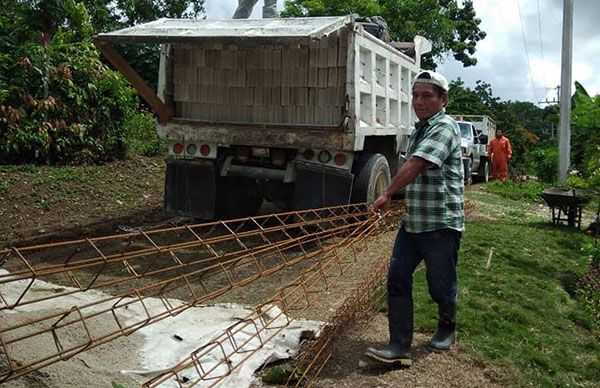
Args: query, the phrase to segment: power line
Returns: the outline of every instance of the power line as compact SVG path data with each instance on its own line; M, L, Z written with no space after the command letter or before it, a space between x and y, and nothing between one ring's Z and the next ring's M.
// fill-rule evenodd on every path
M540 2L541 1L537 0L537 6L538 26L539 38L540 48L542 60L542 70L544 82L544 86L547 90L548 89L546 76L545 69L545 65L544 52L543 45L542 32L541 15L540 6Z
M532 96L535 100L536 99L534 86L532 73L532 69L529 56L524 26L521 8L520 0L517 0L517 4L519 13L519 17L521 28L522 35L528 66L530 82L532 92Z

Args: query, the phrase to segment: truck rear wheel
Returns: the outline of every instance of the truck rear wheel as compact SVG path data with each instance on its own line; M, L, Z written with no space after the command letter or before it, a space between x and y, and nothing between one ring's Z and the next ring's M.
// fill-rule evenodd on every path
M391 180L389 165L386 158L381 154L365 154L356 163L355 174L352 193L352 202L357 203L366 202L371 203L384 192L389 185Z
M472 173L472 169L473 161L469 158L463 158L464 179L464 185L466 186L472 184L472 177L473 179Z
M248 217L257 215L260 209L263 200L262 189L254 179L239 177L226 177L218 180L216 204L216 217L229 219Z
M490 171L490 165L488 159L485 159L481 160L480 165L478 171L478 175L473 177L475 182L481 182L486 183L489 181Z

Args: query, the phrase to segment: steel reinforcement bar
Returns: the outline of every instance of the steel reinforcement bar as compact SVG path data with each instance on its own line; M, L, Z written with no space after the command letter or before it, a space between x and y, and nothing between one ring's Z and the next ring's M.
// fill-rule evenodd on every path
M306 260L326 254L350 239L351 232L361 225L369 212L366 207L354 206L351 214L346 207L335 207L331 218L319 216L330 209L309 212L314 220L320 220L320 224L305 220L303 225L295 226L304 230L305 234L300 237L293 237L274 243L264 244L249 251L243 251L239 255L206 267L130 289L123 293L112 296L101 297L96 301L81 305L72 305L46 315L23 323L2 328L0 332L0 369L0 381L10 380L104 343L129 334L147 325L180 313L193 306L205 302L218 296ZM49 353L41 354L16 362L11 355L10 346L31 346L34 350L36 341L50 335L56 346ZM120 318L129 309L142 311L145 317L133 321ZM186 294L182 301L171 301L166 295L178 290ZM68 342L61 339L67 329L73 338L73 330L79 334L75 342L71 337ZM159 299L161 306L149 306L151 296ZM314 232L306 233L306 226L321 226ZM51 299L60 299L71 292L62 293ZM30 282L20 278L14 282ZM51 298L41 298L39 304ZM113 326L105 324L108 319Z
M132 281L142 283L153 276L167 276L171 272L188 272L190 267L204 265L280 242L294 239L290 234L305 236L311 233L306 229L314 228L323 229L349 223L357 218L366 216L369 212L366 203L284 213L156 230L148 232L140 232L70 241L19 248L13 247L0 251L0 267L8 269L11 273L0 273L0 286L24 280L21 293L13 300L8 300L0 290L0 310L43 301L50 298L27 294L36 280L44 280L58 282L64 285L65 281L73 288L51 296L51 298L75 294L92 288L98 289L110 286L113 293L119 285L131 290Z
M337 248L325 253L320 260L304 271L290 283L282 288L266 302L255 308L253 312L243 319L229 327L206 344L192 352L189 356L163 373L143 384L147 388L160 386L168 381L177 383L181 387L188 387L203 383L213 387L228 376L294 320L292 314L300 314L317 303L320 297L344 274L346 269L356 262L359 253L365 250L374 241L370 237L379 236L381 232L395 227L400 211L398 207L384 216L373 214L364 221L339 243ZM245 339L235 338L242 332L249 336Z
M291 386L298 387L305 386L309 387L313 385L320 373L331 357L333 344L355 323L358 318L368 318L387 294L380 290L387 276L389 265L389 256L381 257L373 271L367 275L363 277L322 329L319 336L315 340L306 342L296 358L295 367L286 383L286 387Z

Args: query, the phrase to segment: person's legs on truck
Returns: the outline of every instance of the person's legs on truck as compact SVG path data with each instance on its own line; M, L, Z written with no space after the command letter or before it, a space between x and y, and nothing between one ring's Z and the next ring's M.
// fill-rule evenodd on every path
M238 6L232 18L235 19L246 19L251 15L253 8L258 1L259 0L238 0Z
M411 347L413 334L413 302L412 295L413 273L420 260L413 239L402 227L398 232L390 261L387 286L388 296L389 344L379 349L367 348L366 355L379 361L389 363L395 363L406 366L411 365L412 361Z
M430 232L420 233L414 238L417 242L419 256L425 261L429 294L437 304L439 317L437 330L427 346L433 350L448 350L455 340L456 319L457 281L456 267L458 259L458 251L460 246L461 232L447 228Z
M275 0L264 0L263 12L262 17L265 18L276 18L277 16L277 1Z

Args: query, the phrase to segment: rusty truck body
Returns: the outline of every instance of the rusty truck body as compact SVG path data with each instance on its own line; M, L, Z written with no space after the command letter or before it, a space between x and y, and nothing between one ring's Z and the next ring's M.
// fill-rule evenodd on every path
M95 42L108 59L132 82L158 114L157 132L168 144L164 206L169 213L204 219L246 216L256 212L264 199L287 209L302 209L373 200L387 185L398 167L400 155L404 150L415 119L411 104L412 79L420 68L420 56L431 48L427 39L418 37L412 42L393 46L366 32L362 24L349 17L336 17L242 20L186 20L164 19L97 36ZM111 46L116 43L160 43L162 51L157 92L153 93ZM412 55L402 53L397 46L408 48Z

